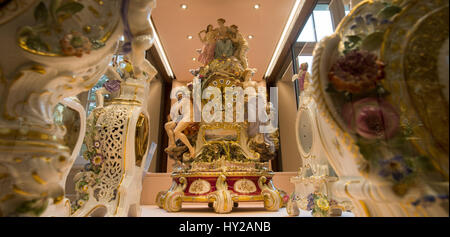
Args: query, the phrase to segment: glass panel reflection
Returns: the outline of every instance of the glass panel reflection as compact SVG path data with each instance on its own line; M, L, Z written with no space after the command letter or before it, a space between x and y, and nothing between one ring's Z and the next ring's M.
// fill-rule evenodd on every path
M316 42L316 38L315 33L312 16L308 18L308 20L301 33L297 41L298 42Z

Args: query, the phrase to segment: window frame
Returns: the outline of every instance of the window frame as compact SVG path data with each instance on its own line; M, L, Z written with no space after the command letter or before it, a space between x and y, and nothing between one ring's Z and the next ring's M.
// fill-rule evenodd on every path
M307 22L311 17L313 26L315 42L304 42L298 41L306 25L306 23L298 33L297 35L297 39L291 47L291 52L292 70L294 75L298 73L299 63L298 56L312 56L314 48L318 42L317 39L316 24L314 14L315 8L309 16ZM328 11L330 12L332 28L333 32L335 31L339 23L346 15L350 11L349 7L343 4L342 0L319 0L316 4L315 9L320 3L320 5L324 4L328 5ZM297 108L298 109L300 105L299 97L301 92L298 89L298 82L297 80L292 83L294 83L294 91L296 96ZM310 67L313 65L309 65Z

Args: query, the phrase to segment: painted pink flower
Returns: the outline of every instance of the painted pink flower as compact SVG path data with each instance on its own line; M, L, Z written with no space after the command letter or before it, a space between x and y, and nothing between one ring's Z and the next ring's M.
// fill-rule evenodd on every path
M399 127L399 116L395 109L386 101L380 98L368 97L352 103L345 104L342 110L342 115L347 126L354 132L367 139L388 139L395 135Z

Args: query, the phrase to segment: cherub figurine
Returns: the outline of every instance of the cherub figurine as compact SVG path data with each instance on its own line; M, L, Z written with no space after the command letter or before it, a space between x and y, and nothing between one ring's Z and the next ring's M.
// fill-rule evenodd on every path
M206 65L214 59L214 55L216 46L216 42L218 34L218 33L214 28L212 25L208 25L206 30L203 30L198 33L198 35L200 39L203 44L203 48L202 49L199 58L198 56L198 61L203 64ZM204 37L202 37L202 33L204 33Z
M238 29L238 26L234 25L232 25L231 27L230 25L231 36L231 40L236 46L233 55L240 60L242 65L244 69L248 69L248 61L246 55L249 49L247 40L241 34Z
M189 140L183 132L184 130L193 125L193 107L192 96L187 97L182 95L182 93L178 93L178 101L173 105L170 116L172 120L165 124L165 129L169 138L168 146L167 150L175 149L176 145L176 140L180 139L182 143L188 147L190 153L190 157L193 158L195 155L195 148L191 145ZM189 91L192 92L192 83L188 87Z
M224 25L226 21L222 18L221 18L217 20L217 22L219 26L216 30L218 39L216 43L215 52L215 58L219 58L228 57L232 56L234 51L232 42L230 38L230 28Z
M134 69L135 76L138 78L145 72L148 79L152 79L157 74L156 70L145 57L146 51L148 49L153 45L153 33L150 22L150 16L152 9L156 7L156 0L136 0L134 1L124 1L124 4L128 2L128 11L126 14L128 24L125 27L125 32L126 40L131 41L131 55L130 60ZM149 19L144 21L141 19Z

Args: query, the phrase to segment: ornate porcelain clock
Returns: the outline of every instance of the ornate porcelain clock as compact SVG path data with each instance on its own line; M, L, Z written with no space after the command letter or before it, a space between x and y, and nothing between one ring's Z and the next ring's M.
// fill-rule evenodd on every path
M329 171L328 158L325 148L323 144L322 137L330 134L321 134L318 125L319 116L316 103L309 80L304 81L305 90L301 92L300 99L300 105L296 120L296 137L299 151L302 158L302 167L299 168L298 176L292 177L291 181L295 186L295 190L290 199L287 205L287 210L288 214L294 216L299 215L299 208L307 211L311 211L314 216L320 216L339 215L342 211L336 201L332 201L329 197L328 188L328 182L336 181L337 177L330 177Z
M269 168L269 162L275 157L278 147L278 129L271 126L270 122L257 120L253 121L249 118L256 110L256 98L258 98L258 110L270 115L275 115L265 96L256 96L256 91L266 91L265 87L257 88L256 83L250 80L253 69L247 68L246 54L248 47L246 40L238 30L237 26L224 26L225 19L218 19L218 29L211 26L204 32L205 36L200 36L205 45L198 60L205 64L198 70L192 71L195 76L193 87L186 87L184 93L194 95L187 98L179 94L179 100L172 108L176 115L179 110L182 117L171 116L172 121L167 122L165 126L169 139L169 145L166 150L170 158L177 161L172 174L173 182L172 187L167 191L161 191L158 195L156 201L159 207L171 212L181 211L182 203L188 202L207 203L218 213L228 213L241 202L255 201L262 202L267 210L275 211L284 206L285 193L274 186L271 178L275 175ZM192 108L197 106L203 108L202 117L196 121L193 115L184 112L178 105ZM241 97L230 94L226 91L236 91L239 95L239 89L254 92ZM204 96L197 105L195 97L197 93ZM261 129L268 128L268 132Z
M448 117L448 14L449 2L445 0L420 1L416 0L396 0L392 1L362 1L342 21L334 34L323 39L317 46L314 52L312 83L313 93L317 100L318 116L317 122L319 134L330 164L340 179L330 185L330 191L334 197L347 198L353 202L355 216L448 216L448 162L449 158L448 147L449 136Z

